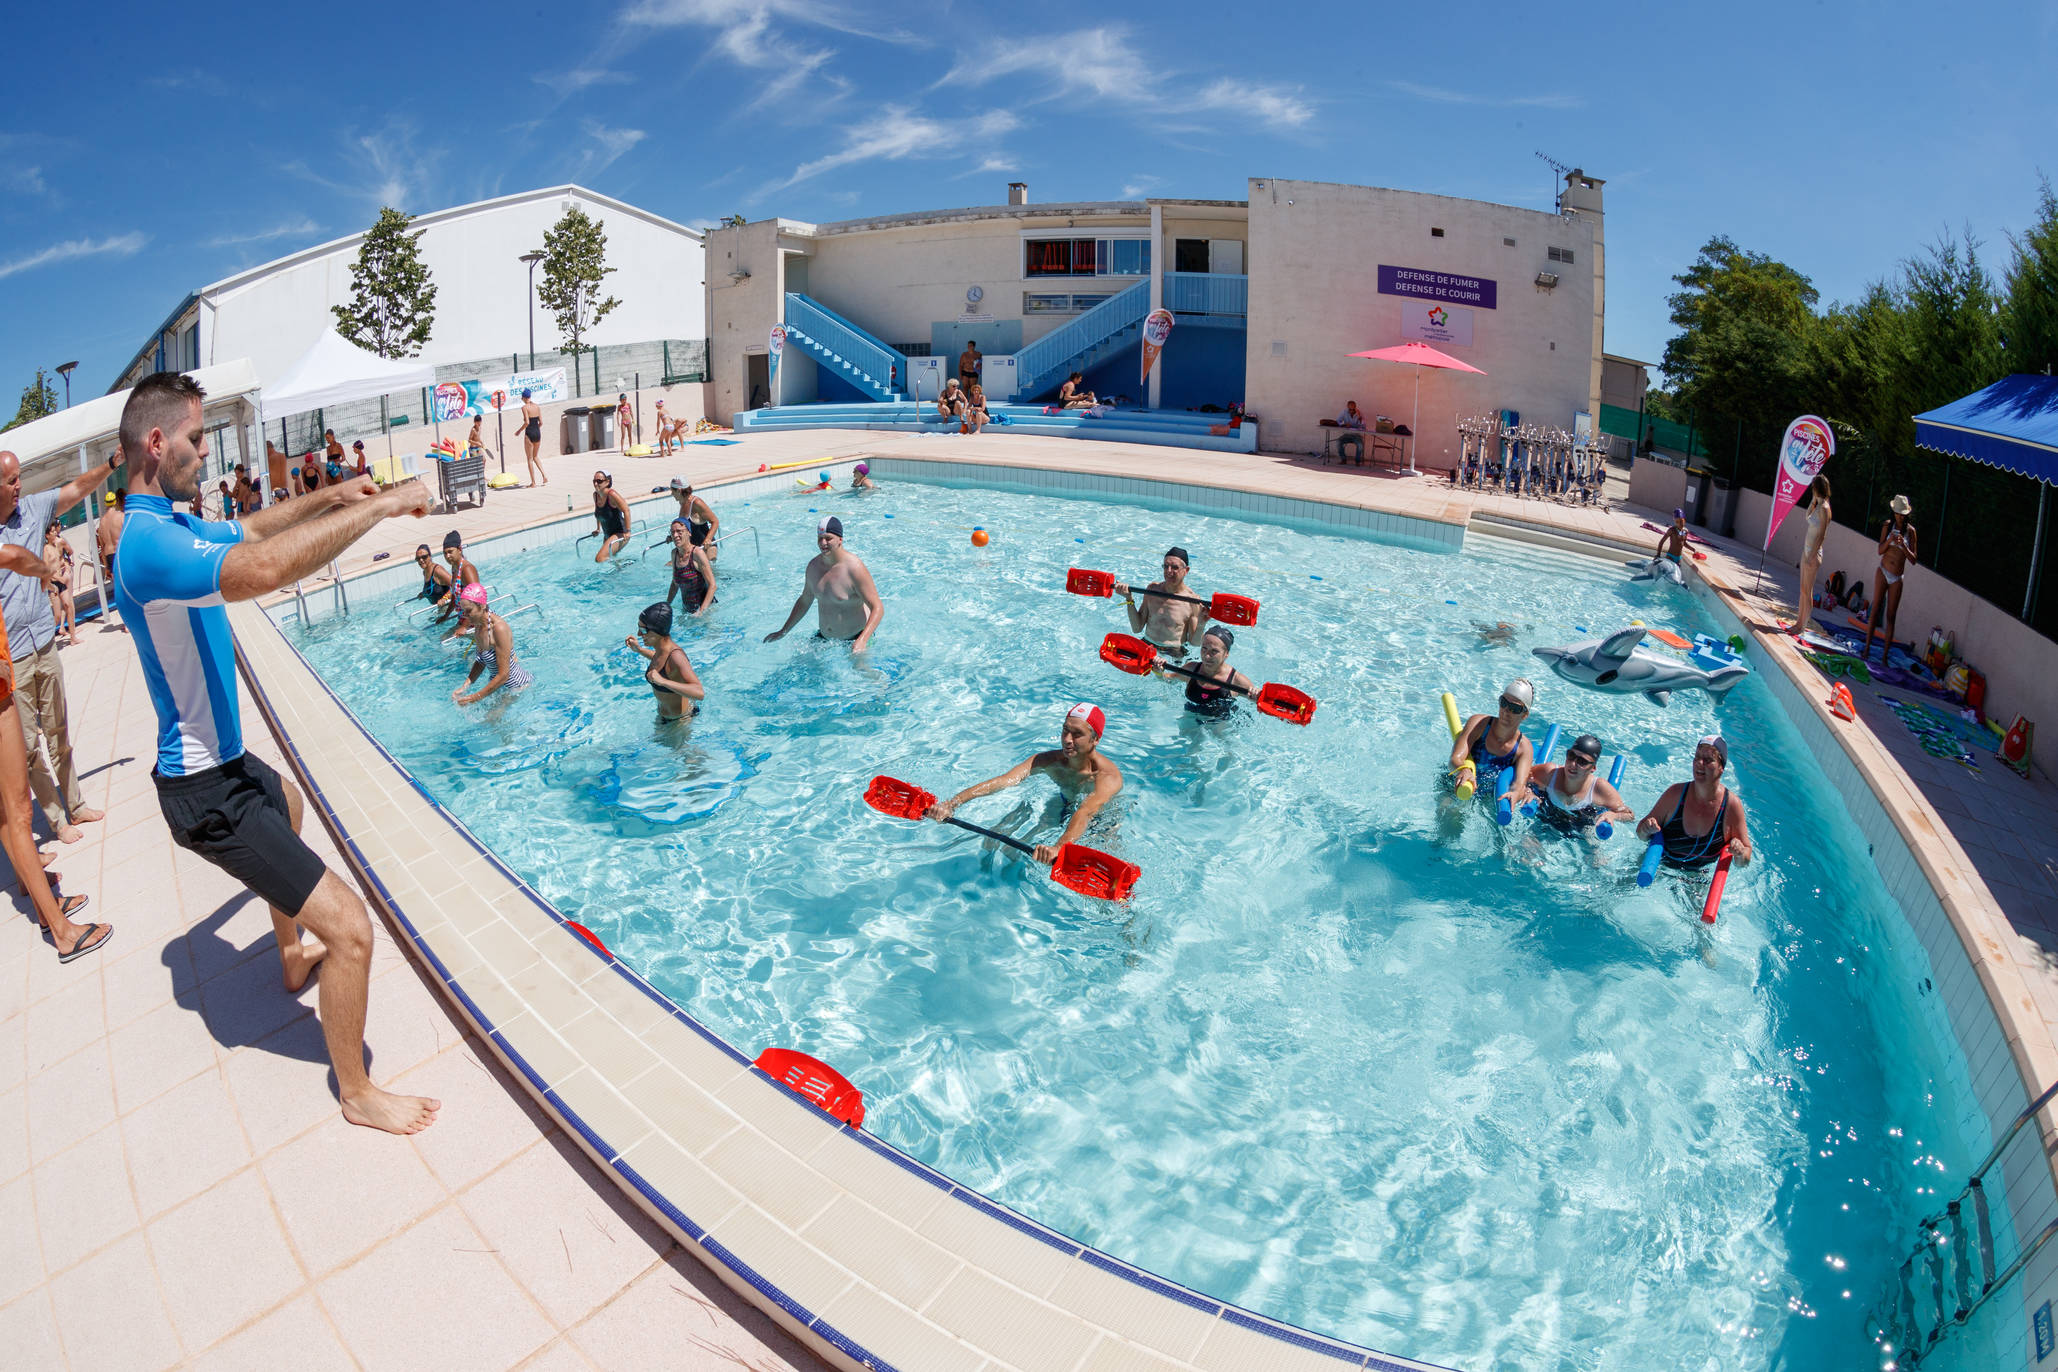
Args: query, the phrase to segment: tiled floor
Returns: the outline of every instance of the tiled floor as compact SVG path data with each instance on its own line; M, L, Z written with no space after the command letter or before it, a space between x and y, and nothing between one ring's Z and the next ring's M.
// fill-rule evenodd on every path
M30 1367L317 1366L782 1368L817 1364L640 1215L467 1036L382 927L378 928L368 1039L376 1078L444 1101L438 1125L410 1141L354 1130L339 1120L309 993L284 994L263 909L225 877L171 847L147 779L155 726L126 634L93 626L64 654L78 756L90 801L110 811L57 865L118 933L105 953L62 967L21 910L0 952L0 1233L0 1363ZM1335 500L1459 523L1480 513L1642 544L1641 512L1605 513L1454 493L1438 481L1317 468L1305 458L1204 453L1016 437L958 440L859 433L768 434L670 459L603 458L632 497L682 471L704 481L783 462L876 454L999 457L1023 465L1069 466ZM2045 777L2026 783L1993 762L1976 775L1932 758L1861 688L1863 716L1940 812L2045 970L2033 988L2049 1020L2058 1020L2058 798ZM555 458L549 488L494 493L485 509L380 526L344 559L349 572L457 526L473 536L563 516L563 493L587 507L591 459ZM1741 585L1756 557L1718 545L1716 561ZM255 712L246 708L246 731L260 755L279 759ZM309 838L339 872L346 869L311 820ZM1763 620L1771 604L1744 601L1747 616Z

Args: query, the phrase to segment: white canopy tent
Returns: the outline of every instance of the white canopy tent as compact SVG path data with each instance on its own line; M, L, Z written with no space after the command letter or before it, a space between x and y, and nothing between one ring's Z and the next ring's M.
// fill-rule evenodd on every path
M119 446L119 421L131 391L124 390L89 400L0 434L0 451L12 451L21 462L23 491L33 493L53 488L107 459ZM203 403L203 425L208 428L235 427L239 459L248 464L249 427L258 416L256 397L260 389L254 365L246 358L189 372L207 395ZM100 506L96 497L85 501L90 543L88 550L102 604L107 604L105 569L99 558L97 537Z
M331 327L281 376L263 388L261 417L267 425L277 419L326 407L436 385L435 366L423 362L384 359L345 340Z

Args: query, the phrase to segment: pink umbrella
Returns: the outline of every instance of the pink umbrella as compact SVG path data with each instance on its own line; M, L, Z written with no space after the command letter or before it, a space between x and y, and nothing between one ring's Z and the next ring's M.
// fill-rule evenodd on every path
M1419 394L1420 372L1423 367L1444 368L1481 375L1486 375L1482 370L1420 342L1409 342L1401 345L1349 354L1354 357L1408 364L1415 367L1414 419L1411 423L1411 433L1419 429ZM1409 471L1415 472L1413 442L1411 438L1409 449Z

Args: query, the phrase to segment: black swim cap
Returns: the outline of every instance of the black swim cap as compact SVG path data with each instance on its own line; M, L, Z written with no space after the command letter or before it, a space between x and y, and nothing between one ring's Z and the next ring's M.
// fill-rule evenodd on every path
M1192 564L1192 560L1186 550L1182 547L1174 545L1163 555L1168 558L1176 557L1190 568Z
M639 626L642 630L668 636L673 620L673 610L668 602L656 602L646 607L639 615Z
M1598 761L1603 751L1603 745L1598 738L1590 734L1582 734L1567 747L1568 754L1574 752L1582 753Z
M462 540L459 532L453 529L444 536L442 543L443 549L447 550L455 547L462 548Z
M426 555L431 553L431 550L426 543L418 545L416 552L417 554Z
M1203 636L1215 636L1221 639L1225 648L1233 648L1234 640L1233 632L1228 628L1219 624L1209 625Z

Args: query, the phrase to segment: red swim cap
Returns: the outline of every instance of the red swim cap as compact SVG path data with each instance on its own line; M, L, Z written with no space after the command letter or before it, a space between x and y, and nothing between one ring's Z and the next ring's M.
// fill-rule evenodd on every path
M1092 730L1097 740L1104 735L1106 721L1104 712L1100 708L1089 703L1082 702L1074 706L1068 711L1067 718L1083 720Z

